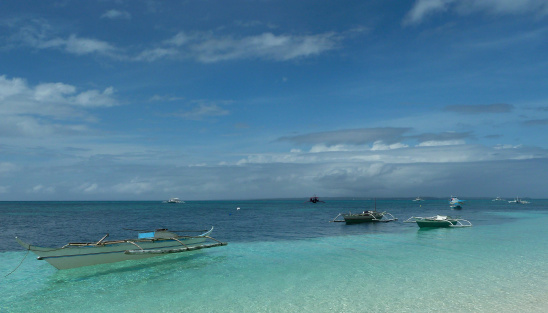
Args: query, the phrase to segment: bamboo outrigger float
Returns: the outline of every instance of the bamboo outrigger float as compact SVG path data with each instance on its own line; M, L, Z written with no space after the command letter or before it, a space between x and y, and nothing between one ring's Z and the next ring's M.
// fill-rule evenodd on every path
M37 259L46 261L58 269L67 269L100 264L147 258L169 253L177 253L222 246L228 244L210 237L213 227L210 230L196 236L183 236L176 233L178 231L170 231L166 229L159 229L155 231L147 232L140 232L137 239L105 241L109 234L106 235L97 242L87 243L69 243L60 248L49 248L34 246L24 242L16 237L17 242L26 249L38 255ZM213 241L213 243L204 243L208 240Z

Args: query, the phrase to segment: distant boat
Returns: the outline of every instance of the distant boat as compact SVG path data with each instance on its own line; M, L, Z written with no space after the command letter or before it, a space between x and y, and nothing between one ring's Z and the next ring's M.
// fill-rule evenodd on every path
M499 197L494 198L496 199L492 199L492 201L506 201L506 200Z
M462 219L458 218L454 218L447 216L437 215L432 217L411 217L403 223L409 223L416 222L419 228L439 228L460 227L469 227L473 225L467 220Z
M172 198L167 201L165 202L170 203L184 203L184 201L183 201L178 198Z
M411 201L425 201L421 198L419 197L421 196L418 197Z
M524 200L523 200L518 197L517 196L514 200L508 201L508 203L523 204L528 204L531 202Z
M315 203L321 202L323 203L324 201L319 200L319 198L315 195L312 197L310 197L308 202Z
M344 222L336 219L340 216L342 216L346 224L353 224L371 222L388 222L398 220L393 215L387 212L378 212L376 209L376 199L375 202L375 210L367 210L360 213L355 213L353 215L350 211L348 214L344 213L339 213L339 215L330 222ZM386 216L388 218L382 218Z
M465 200L461 200L456 197L452 196L451 197L449 203L451 208L454 209L462 209L462 205L463 205Z
M35 246L24 242L16 237L16 241L26 249L38 255L38 260L45 260L57 269L66 269L101 264L140 259L152 257L168 253L177 253L226 245L226 244L210 237L213 227L208 231L199 231L203 234L195 236L182 236L177 234L178 231L169 231L166 229L160 229L153 231L140 232L137 239L106 241L108 234L97 242L85 243L69 243L60 248L47 248ZM208 239L212 239L216 242L208 244L202 244Z

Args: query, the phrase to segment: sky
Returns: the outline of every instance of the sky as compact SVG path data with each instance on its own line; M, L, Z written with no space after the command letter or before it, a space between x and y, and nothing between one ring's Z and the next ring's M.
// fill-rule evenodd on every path
M517 197L548 198L548 0L321 0L162 1L158 0L5 0L0 2L0 200L164 200L174 197L197 200L330 197Z

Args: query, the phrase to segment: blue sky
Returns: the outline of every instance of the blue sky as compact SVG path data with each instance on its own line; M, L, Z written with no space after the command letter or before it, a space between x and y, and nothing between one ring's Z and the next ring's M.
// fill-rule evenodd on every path
M161 200L174 197L190 200L307 197L316 194L322 197L404 197L427 196L548 197L548 0L279 1L275 0L215 1L155 1L151 0L43 1L8 0L0 2L0 200Z

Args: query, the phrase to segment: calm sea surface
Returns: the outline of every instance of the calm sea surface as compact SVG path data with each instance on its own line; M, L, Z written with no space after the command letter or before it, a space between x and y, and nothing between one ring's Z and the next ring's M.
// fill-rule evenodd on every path
M548 312L548 200L531 199L531 204L520 205L486 199L469 199L461 211L450 210L447 199L428 199L422 203L406 200L376 200L377 210L390 212L400 220L395 222L351 225L328 222L342 212L360 212L374 207L374 200L342 200L326 199L325 203L311 204L300 200L244 201L191 201L181 204L154 202L0 202L0 312L404 312ZM39 261L15 242L15 235L34 245L59 247L69 242L97 241L109 232L111 239L136 238L136 232L123 229L208 229L215 226L213 237L228 242L228 246L152 258L59 271L44 261ZM402 222L412 216L431 216L437 214L459 216L472 222L471 228L419 230L416 224Z

